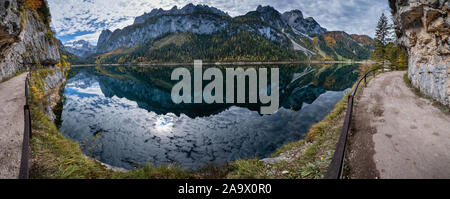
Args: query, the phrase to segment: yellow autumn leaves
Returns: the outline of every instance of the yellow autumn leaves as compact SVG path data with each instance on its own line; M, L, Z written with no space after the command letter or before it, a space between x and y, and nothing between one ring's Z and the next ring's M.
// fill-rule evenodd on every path
M42 7L43 4L42 0L26 0L25 3L26 7L33 10L36 10Z

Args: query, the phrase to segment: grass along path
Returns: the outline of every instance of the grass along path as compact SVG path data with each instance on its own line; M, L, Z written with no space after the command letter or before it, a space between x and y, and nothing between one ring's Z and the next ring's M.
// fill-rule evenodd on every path
M106 166L93 159L86 157L82 152L78 144L64 137L42 111L45 101L43 81L55 69L44 69L33 72L31 79L31 109L33 129L33 139L31 140L33 161L31 173L31 178L75 178L92 179L117 178L140 179L174 179L203 179L216 178L243 179L263 178L276 179L280 178L303 179L319 179L323 177L327 170L336 146L337 141L340 135L344 117L347 107L347 95L342 99L325 119L311 128L305 139L286 145L271 156L280 161L265 163L258 159L238 160L219 167L206 167L198 171L186 171L172 165L156 168L150 165L127 172L109 170Z

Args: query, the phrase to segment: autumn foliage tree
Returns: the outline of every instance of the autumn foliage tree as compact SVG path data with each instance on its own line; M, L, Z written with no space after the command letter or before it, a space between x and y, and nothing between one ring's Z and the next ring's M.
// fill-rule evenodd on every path
M389 61L392 69L401 70L407 69L408 63L408 56L407 52L398 45L398 41L394 40L396 39L391 30L394 28L390 25L387 17L383 13L379 20L376 30L376 37L375 39L376 43L374 51L371 58L380 61Z
M26 7L33 10L37 10L41 8L43 4L42 0L26 0L25 3Z
M43 0L22 0L22 3L24 3L25 7L34 11L39 15L45 24L49 25L51 21L51 16L49 8L48 9L47 1Z

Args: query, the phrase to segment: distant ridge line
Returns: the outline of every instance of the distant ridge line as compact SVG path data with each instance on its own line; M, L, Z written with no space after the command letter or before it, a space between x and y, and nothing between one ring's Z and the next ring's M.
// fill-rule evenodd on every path
M370 61L291 61L269 62L203 62L203 65L266 65L287 64L300 64L304 63L309 64L337 64L341 63L346 64L374 64L377 62L372 61L368 60ZM83 64L71 65L71 67L97 66L125 66L129 65L140 66L170 66L187 65L191 65L195 64L193 62L183 63L167 62L169 63L158 63L136 64Z

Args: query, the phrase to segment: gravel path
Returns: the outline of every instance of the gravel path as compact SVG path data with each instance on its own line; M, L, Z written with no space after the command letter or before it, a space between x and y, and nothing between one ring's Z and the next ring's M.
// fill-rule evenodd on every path
M353 125L353 134L350 140L350 147L349 162L351 178L374 178L378 177L382 179L429 179L450 178L450 117L432 105L430 101L416 96L405 84L403 78L405 72L396 71L380 75L365 88L355 108L355 121Z
M24 73L12 79L2 83L0 83L0 179L13 179L18 178L19 173L24 127L24 114L23 107L25 104L25 80L28 73Z

